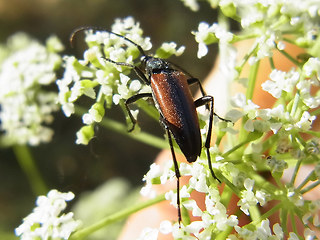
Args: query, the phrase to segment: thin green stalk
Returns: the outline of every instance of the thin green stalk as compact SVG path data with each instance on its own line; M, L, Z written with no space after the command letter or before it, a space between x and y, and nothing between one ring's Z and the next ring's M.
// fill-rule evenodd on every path
M319 180L315 182L306 187L299 192L302 194L303 194L311 190L319 185L320 185L320 180Z
M240 191L239 188L238 188L231 182L226 178L225 178L223 174L220 173L220 171L218 171L215 173L217 177L221 182L225 183L225 185L231 189L235 194L239 196L240 195Z
M135 205L106 217L98 222L80 230L74 233L70 238L70 240L83 239L92 233L106 226L126 218L132 214L148 207L165 200L165 193L154 198L144 202Z
M295 216L294 218L295 214L293 213L290 214L291 223L293 230L296 234L298 233L296 223Z
M250 70L248 78L249 78L248 87L246 93L246 98L247 100L252 99L254 91L257 78L258 70L259 70L260 60L259 60L250 67Z
M236 66L236 69L238 69L239 73L240 74L244 67L244 66L252 55L257 51L258 47L258 43L255 43L249 52L244 56L242 60L238 66Z
M279 50L280 54L281 53L286 57L294 64L297 66L301 65L299 64L301 63L297 60L295 59L297 58L293 57L285 51L283 50Z
M22 170L23 170L27 177L31 188L33 192L36 196L46 194L48 191L47 187L37 167L34 159L28 146L24 145L14 145L13 147L13 151L20 166Z
M249 207L250 219L251 217L252 221L257 221L261 220L261 215L259 210L256 204L255 206L253 206Z
M277 204L277 205L273 207L268 211L262 215L260 217L260 221L264 219L267 219L268 218L277 212L282 206L281 204ZM253 222L254 226L255 225L259 222Z
M165 149L170 147L169 146L165 139L160 138L148 133L142 131L138 133L132 133L128 132L127 126L123 124L113 120L107 118L103 118L101 122L99 124L104 127L111 130L116 132L122 134L139 141L151 146L161 149ZM81 116L86 112L84 108L80 107L76 107L76 109L75 113L80 116Z
M231 233L233 231L233 227L228 226L226 229L226 230L223 231L218 234L215 238L215 240L223 240L228 239L228 237Z
M298 191L300 191L312 178L314 174L315 170L311 171L308 175L303 181L296 189Z
M274 62L272 57L269 57L269 62L272 70L276 69L275 68Z
M296 164L295 167L294 171L291 178L290 185L291 186L293 186L296 179L297 174L299 169L302 162L302 159L299 159Z
M286 235L288 234L287 222L288 218L288 211L286 207L287 206L285 206L282 204L281 203L282 207L280 210L280 220L281 224L280 224L283 230Z
M235 151L243 146L249 142L247 141L242 141L244 142L237 144L239 145L234 146L234 147L223 154L222 155L223 158L225 158L232 153L235 152Z

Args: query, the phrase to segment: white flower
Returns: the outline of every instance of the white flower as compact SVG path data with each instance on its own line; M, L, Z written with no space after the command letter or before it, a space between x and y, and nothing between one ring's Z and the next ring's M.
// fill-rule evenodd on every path
M304 233L304 238L307 240L311 240L315 239L316 235L314 231L313 231L309 228L305 228Z
M271 80L268 80L261 85L263 90L267 91L268 92L273 96L276 98L280 98L282 93L282 91L288 92L288 93L292 92L296 85L298 81L300 76L298 72L292 70L289 72L284 72L276 69L271 72L270 77Z
M291 232L290 231L288 240L299 240L299 238L295 233Z
M279 223L277 223L273 225L273 231L278 238L279 239L283 239L284 235L283 231Z
M288 169L288 165L286 161L279 159L274 158L276 157L272 157L267 159L267 164L271 169L272 172L278 172L282 173L287 167Z
M232 33L227 31L224 27L216 23L213 23L210 27L209 24L205 22L201 22L198 27L198 31L192 31L192 32L195 36L196 41L199 43L197 56L200 58L206 55L208 51L207 45L219 40L222 42L227 43L231 42L233 38L233 34Z
M300 120L296 123L295 124L296 127L302 131L306 131L310 129L313 122L316 118L316 116L312 116L309 112L305 111L302 115Z
M257 228L256 233L258 239L267 239L272 235L271 230L269 226L269 220L267 219L268 220L263 220L261 223L260 227Z
M207 175L205 169L203 165L197 162L195 162L194 164L193 162L192 172L192 176L189 181L190 187L191 187L199 192L204 192L204 193L208 192L208 186L206 181Z
M150 228L144 228L142 232L138 238L136 239L139 240L156 240L158 239L158 235L159 231L158 229Z
M166 42L161 45L161 46L157 51L156 55L154 56L162 58L167 58L173 55L177 56L181 56L183 53L186 47L182 46L177 49L177 44L174 42Z
M319 106L320 104L320 96L317 95L319 94L312 95L311 92L311 87L317 87L317 89L319 85L319 81L317 79L311 78L313 79L307 79L299 81L296 86L299 91L300 97L305 104L309 107L311 108L315 108Z
M248 211L251 206L255 206L258 202L262 206L265 204L266 200L269 196L269 194L268 194L262 190L260 190L256 191L256 194L253 190L254 182L254 180L247 178L244 182L244 186L246 190L242 190L241 193L241 198L238 202L237 205L241 207L239 208L247 215L249 215L249 211Z
M202 212L200 208L198 206L195 200L188 200L183 202L183 206L190 211L192 211L192 215L195 216L202 216Z
M184 4L184 5L188 7L193 11L198 11L199 9L199 3L198 5L197 0L181 0Z
M173 228L173 227L170 221L166 220L164 222L163 220L160 224L159 231L164 234L168 234L172 232Z
M296 189L290 188L287 189L287 194L288 200L295 204L298 208L299 207L303 206L304 202L303 196L299 193L294 190Z
M306 77L310 78L314 76L318 79L320 79L320 60L318 58L310 57L307 62L303 65L303 71L306 76Z
M59 67L61 63L61 58L53 49L60 50L61 46L56 37L52 40L48 39L46 47L27 36L21 33L11 37L11 41L19 41L20 37L24 41L22 46L18 49L9 53L8 57L3 61L0 67L0 103L1 107L0 114L0 129L3 134L2 139L3 144L7 145L16 144L24 144L37 145L43 142L47 142L51 140L53 133L51 129L46 126L53 121L52 113L58 110L56 93L44 89L56 80L55 72ZM52 49L49 49L49 42Z
M74 194L72 192L64 193L59 192L56 190L51 190L47 196L39 196L36 202L36 206L31 214L24 218L23 223L17 228L15 230L16 235L21 237L22 240L35 239L41 239L45 240L54 239L68 239L72 232L73 232L80 226L80 222L73 219L73 213L71 212L64 214L62 212L66 207L66 201L70 201L74 198Z

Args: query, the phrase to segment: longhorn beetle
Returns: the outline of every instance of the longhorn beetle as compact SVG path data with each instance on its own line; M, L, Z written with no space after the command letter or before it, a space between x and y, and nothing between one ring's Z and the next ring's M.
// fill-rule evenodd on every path
M147 55L141 46L124 36L101 28L83 27L74 31L70 39L71 43L78 32L86 30L104 31L123 39L129 43L135 45L142 56L140 61L141 63L141 68L131 64L123 62L117 62L104 57L105 60L116 65L125 66L133 69L137 75L143 82L151 87L152 93L142 93L132 96L125 101L125 107L132 123L132 127L129 131L133 130L137 121L133 116L130 110L129 105L142 98L153 98L156 107L160 114L160 122L164 128L167 134L173 160L176 178L177 178L177 193L178 221L180 225L181 220L180 197L179 188L180 190L180 178L181 176L176 158L171 135L173 135L176 142L189 163L196 161L197 157L200 156L202 146L199 123L196 108L205 105L208 110L210 105L209 125L206 140L204 145L206 149L208 164L212 176L220 182L213 171L209 149L210 145L212 129L214 110L214 99L211 95L206 95L199 79L193 77L188 73L176 65L166 60ZM203 96L194 101L190 90L189 85L197 83ZM219 119L229 121L222 118L218 117Z

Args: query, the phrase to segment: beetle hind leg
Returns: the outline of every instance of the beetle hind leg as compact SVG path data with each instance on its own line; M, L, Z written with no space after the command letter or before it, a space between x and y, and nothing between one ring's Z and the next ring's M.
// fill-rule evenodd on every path
M177 201L178 215L178 219L179 227L182 220L181 210L180 195L180 178L181 176L178 164L175 153L174 149L173 144L171 133L169 129L167 121L160 115L160 122L166 130L170 147L171 153L173 160L175 172L175 174L177 181Z

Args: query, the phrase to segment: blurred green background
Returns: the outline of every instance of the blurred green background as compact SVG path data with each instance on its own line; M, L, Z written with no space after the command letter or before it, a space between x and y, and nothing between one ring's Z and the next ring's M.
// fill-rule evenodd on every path
M163 41L174 41L179 45L186 45L186 50L182 57L171 59L175 63L181 66L200 79L204 78L212 67L216 52L216 46L211 47L208 55L199 61L196 56L198 46L190 32L197 29L200 21L215 22L218 16L206 2L200 2L200 8L199 12L193 12L184 6L180 0L36 0L0 0L0 40L3 44L9 36L18 31L23 31L42 42L53 34L57 35L66 47L64 54L75 54L81 57L81 50L79 46L75 49L70 48L69 39L70 33L79 26L102 26L109 29L115 18L121 18L132 15L141 25L146 36L150 36L155 50ZM143 144L102 128L97 129L97 137L87 146L80 146L75 144L75 133L82 125L81 119L76 117L66 118L63 113L57 112L52 128L56 131L52 142L31 149L40 171L49 189L55 188L61 191L72 191L78 196L82 192L94 189L108 180L118 177L124 177L129 181L132 187L142 185L142 179L159 150ZM31 212L36 198L31 189L24 172L21 169L11 149L0 149L0 234L13 233L13 229L19 225L24 217ZM141 113L139 120L142 129L160 136L164 133L159 124ZM111 118L124 122L124 117L120 109L114 108L106 114ZM6 239L4 235L0 235L0 239Z

